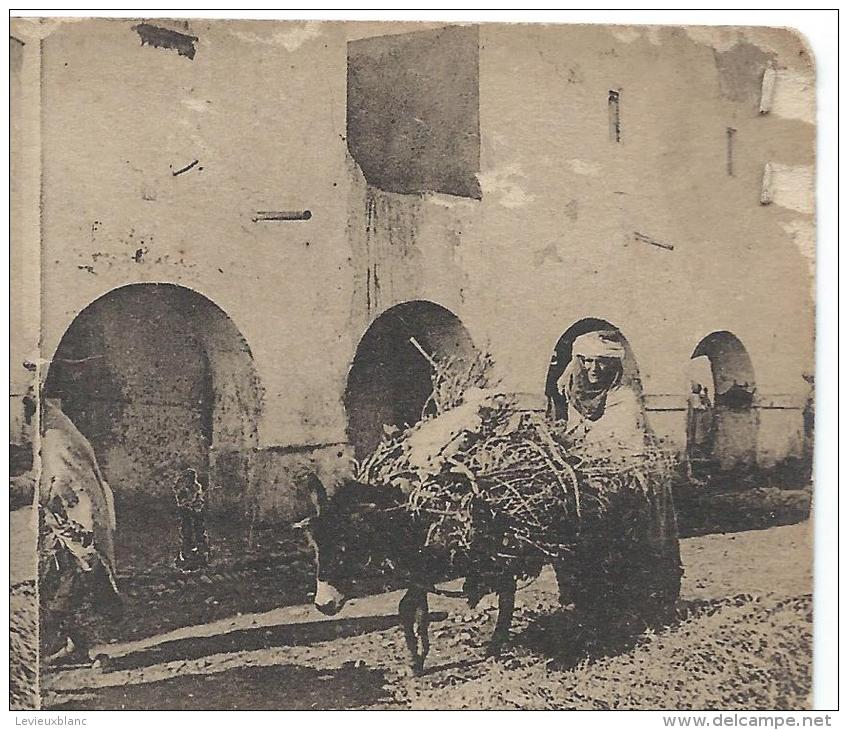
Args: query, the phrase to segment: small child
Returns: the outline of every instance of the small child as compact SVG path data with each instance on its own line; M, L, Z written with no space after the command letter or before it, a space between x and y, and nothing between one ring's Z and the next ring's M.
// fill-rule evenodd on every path
M205 498L203 485L199 482L197 471L189 467L179 475L173 487L180 527L181 547L174 566L184 572L197 571L207 566L209 558L209 542L205 524Z

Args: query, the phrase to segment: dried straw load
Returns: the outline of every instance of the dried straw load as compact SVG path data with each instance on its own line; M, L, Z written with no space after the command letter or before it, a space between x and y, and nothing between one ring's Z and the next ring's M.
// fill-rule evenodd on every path
M670 477L673 462L654 445L638 456L620 450L602 454L566 440L558 428L539 414L519 411L509 397L488 386L491 358L483 353L471 362L431 359L433 391L420 423L404 430L387 430L385 439L370 456L357 464L356 480L371 485L398 488L406 495L405 508L430 523L428 545L445 548L451 558L476 556L519 565L533 558L544 561L560 558L573 551L588 529L595 532L618 495L642 503L649 510L654 485Z

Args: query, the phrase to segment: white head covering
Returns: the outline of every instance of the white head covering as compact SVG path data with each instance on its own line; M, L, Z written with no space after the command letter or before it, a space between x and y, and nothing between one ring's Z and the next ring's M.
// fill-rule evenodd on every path
M617 339L613 339L606 333L595 331L576 337L572 346L572 355L587 358L598 358L602 357L609 358L624 359L625 355L625 349L623 343Z

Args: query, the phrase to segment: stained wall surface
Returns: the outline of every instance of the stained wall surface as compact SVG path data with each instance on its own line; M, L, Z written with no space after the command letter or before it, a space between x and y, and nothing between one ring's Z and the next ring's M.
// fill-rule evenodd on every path
M24 40L22 68L40 67L42 217L19 236L31 252L40 246L40 346L30 329L18 349L40 351L46 367L72 323L93 301L126 284L170 283L194 292L220 310L249 349L258 384L255 440L239 448L248 456L239 465L244 512L291 516L302 510L298 475L315 467L330 480L345 470L350 450L344 401L348 370L367 327L385 310L402 302L425 299L458 316L474 342L491 350L506 389L524 394L530 407L544 407L545 379L553 349L563 332L583 317L601 318L619 327L633 348L654 429L683 448L688 362L700 340L714 331L730 331L743 343L753 363L760 415L756 458L765 465L800 450L805 373L813 371L814 64L802 39L788 30L567 26L480 26L475 53L463 44L456 57L476 66L479 138L466 143L462 180L479 145L478 189L405 193L366 173L347 142L348 54L368 54L369 38L399 36L375 41L384 53L410 45L406 33L439 33L438 24L338 24L193 21L168 25L193 48L148 42L130 20L39 23L23 21L14 29ZM776 75L774 94L761 114L763 76L769 68ZM224 388L236 360L213 375L211 388ZM617 92L617 121L612 125L609 91ZM428 111L445 106L418 99ZM26 381L14 362L12 380ZM367 62L360 86L369 88ZM429 82L414 93L433 94ZM467 125L463 116L445 124Z

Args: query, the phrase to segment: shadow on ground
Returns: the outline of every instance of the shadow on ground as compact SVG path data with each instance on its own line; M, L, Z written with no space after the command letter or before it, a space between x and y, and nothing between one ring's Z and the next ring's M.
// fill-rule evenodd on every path
M812 494L812 489L785 489L773 487L756 487L723 491L719 491L720 486L711 485L703 490L686 487L676 490L674 497L681 537L745 531L799 523L809 518Z
M189 637L162 643L131 654L110 659L108 667L109 671L137 669L179 660L187 661L224 653L253 651L283 646L303 646L387 630L398 625L398 616L373 616L367 617L260 627L234 631L212 636ZM446 612L431 612L430 622L444 621L447 616Z
M170 710L193 709L213 710L350 709L372 705L387 699L384 672L363 667L344 667L332 670L320 670L288 664L268 667L251 667L204 675L194 675L141 684L101 688L97 692L63 693L50 710L118 709L139 710Z
M564 608L557 611L530 616L530 625L514 638L514 644L548 660L549 669L560 671L572 670L582 663L590 663L629 652L643 640L646 627L644 623L599 627L581 617L576 610ZM728 606L741 606L756 599L747 593L734 596L708 600L691 600L678 602L670 619L652 628L656 634L672 630L684 622L700 616L711 615Z

